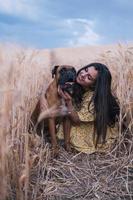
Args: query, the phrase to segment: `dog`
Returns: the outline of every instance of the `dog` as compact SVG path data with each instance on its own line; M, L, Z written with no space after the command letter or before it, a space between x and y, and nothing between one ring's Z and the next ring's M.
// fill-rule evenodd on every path
M52 153L54 157L58 156L58 146L56 136L56 120L58 116L63 116L64 114L63 121L63 126L64 138L65 142L64 142L66 151L67 150L69 150L69 143L70 137L69 128L66 126L70 123L67 121L67 117L64 116L67 114L67 109L63 100L59 95L58 92L58 87L59 87L64 91L68 92L72 97L73 93L73 83L75 82L76 78L76 71L74 67L73 66L65 65L57 65L59 66L54 66L54 68L52 70L52 76L53 80L49 85L44 95L46 100L47 100L48 110L48 112L45 111L41 113L40 107L43 102L44 101L39 101L36 107L36 111L33 113L36 114L35 118L39 118L37 120L37 126L45 120L45 122L47 117L48 121L48 127L51 138L52 152ZM51 113L50 111L51 109Z

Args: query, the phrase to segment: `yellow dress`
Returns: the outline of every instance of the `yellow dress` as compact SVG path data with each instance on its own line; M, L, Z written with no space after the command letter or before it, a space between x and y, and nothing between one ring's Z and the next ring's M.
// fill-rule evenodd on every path
M103 144L98 144L96 149L95 147L95 139L96 137L94 135L94 106L92 102L89 107L89 112L88 109L88 105L92 97L93 93L90 91L89 91L85 93L83 97L82 107L81 107L80 111L77 111L79 117L81 121L81 124L78 126L73 126L71 127L70 138L70 142L73 148L80 152L89 153L87 154L93 153L97 151L100 152L104 152L110 149L110 148L112 144L118 136L118 124L116 124L113 128L109 127L108 127L107 131L106 142ZM63 133L63 129L61 124L60 126L57 135L57 136L59 139L63 139L64 138Z

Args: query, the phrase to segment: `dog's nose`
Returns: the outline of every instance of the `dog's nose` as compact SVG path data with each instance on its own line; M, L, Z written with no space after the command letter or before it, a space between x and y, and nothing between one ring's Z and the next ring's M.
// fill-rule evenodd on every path
M72 82L76 79L74 78L76 77L72 76L68 78L70 79L67 81Z
M68 72L69 82L73 82L75 80L76 76L77 75L71 72Z

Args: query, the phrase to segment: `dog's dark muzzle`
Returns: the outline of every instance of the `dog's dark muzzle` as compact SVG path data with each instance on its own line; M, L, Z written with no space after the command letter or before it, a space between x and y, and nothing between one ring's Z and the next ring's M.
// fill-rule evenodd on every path
M68 92L71 96L73 93L73 83L75 82L76 78L76 71L73 67L72 69L62 68L60 72L60 77L58 81L58 83L60 86L62 90Z

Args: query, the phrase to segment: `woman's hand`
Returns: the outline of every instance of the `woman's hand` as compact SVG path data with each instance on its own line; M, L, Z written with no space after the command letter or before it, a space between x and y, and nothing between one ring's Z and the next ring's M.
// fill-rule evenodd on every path
M77 125L75 124L79 125L80 124L80 120L78 115L73 106L72 102L72 98L67 92L61 91L63 90L59 87L61 86L58 86L58 93L63 99L64 97L64 99L66 103L67 109L68 107L68 112L69 116L73 123L73 124Z
M67 104L71 102L72 102L72 97L66 92L62 90L60 86L58 86L58 93L63 99L64 97L64 99L66 103Z

